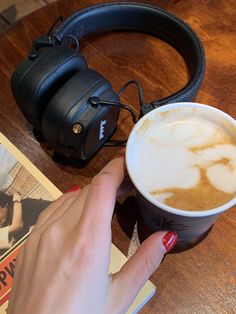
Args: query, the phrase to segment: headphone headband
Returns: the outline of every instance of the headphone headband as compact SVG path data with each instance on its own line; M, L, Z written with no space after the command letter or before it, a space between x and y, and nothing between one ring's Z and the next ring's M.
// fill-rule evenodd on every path
M22 62L13 73L11 81L12 90L17 103L33 126L35 130L35 134L61 155L85 160L89 158L104 145L123 145L125 141L108 141L117 126L120 107L133 112L129 107L120 102L120 96L129 84L136 83L139 93L139 98L141 109L140 116L161 105L175 102L194 101L204 76L205 68L205 57L202 45L198 37L194 32L184 21L160 8L145 4L126 2L111 2L90 6L75 13L66 19L57 27L52 26L46 36L40 36L32 42L32 50L27 59ZM119 31L121 30L139 31L150 34L165 41L176 49L186 61L189 73L189 80L183 88L168 97L145 104L143 103L142 92L139 82L131 78L121 89L118 94L113 88L111 83L101 74L94 69L89 68L84 57L78 52L79 40L87 36L108 31ZM73 40L76 45L77 49L72 48L66 38Z
M125 30L133 30L151 34L163 40L175 48L182 56L185 60L187 64L189 72L189 81L183 88L170 96L159 100L155 100L150 103L155 107L166 103L186 101L194 100L199 89L205 73L205 57L202 45L197 35L184 21L172 14L158 7L145 4L125 2L115 2L113 3L104 3L88 7L77 12L66 19L53 31L52 36L56 38L60 43L65 36L71 35L75 36L78 40L89 35L106 31Z

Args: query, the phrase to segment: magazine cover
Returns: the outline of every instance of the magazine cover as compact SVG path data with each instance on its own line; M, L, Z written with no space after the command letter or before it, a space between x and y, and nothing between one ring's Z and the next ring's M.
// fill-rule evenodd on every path
M6 313L8 301L14 276L16 257L27 238L27 236L35 224L39 215L52 201L60 196L61 192L5 137L0 132L0 228L0 314ZM136 298L129 310L128 313L137 313L141 308L153 295L155 291L155 287L149 280ZM128 258L112 244L110 270L111 273L118 271Z

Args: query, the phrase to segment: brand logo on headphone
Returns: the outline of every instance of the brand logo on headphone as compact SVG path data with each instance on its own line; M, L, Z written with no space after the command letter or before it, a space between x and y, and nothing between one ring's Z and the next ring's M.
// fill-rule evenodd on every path
M105 124L106 126L107 121L106 120L102 120L100 123L100 129L99 136L99 140L102 140L104 137L104 130L105 132L104 128Z

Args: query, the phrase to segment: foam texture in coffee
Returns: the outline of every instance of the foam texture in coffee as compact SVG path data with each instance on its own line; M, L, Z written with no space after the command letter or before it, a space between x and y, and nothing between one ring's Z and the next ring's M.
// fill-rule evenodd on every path
M144 119L140 128L136 131L135 152L132 157L134 173L137 182L141 182L142 188L151 195L155 199L172 207L184 210L206 210L218 207L232 199L236 194L236 128L215 113L202 108L186 108L173 109L168 111L157 112L153 117Z

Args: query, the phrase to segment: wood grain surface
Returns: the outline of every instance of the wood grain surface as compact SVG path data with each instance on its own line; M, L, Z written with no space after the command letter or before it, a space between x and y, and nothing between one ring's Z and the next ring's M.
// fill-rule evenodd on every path
M205 313L223 314L236 313L236 208L234 207L225 213L219 218L206 238L198 245L187 251L166 256L160 267L150 279L157 285L157 292L148 304L142 309L140 313L176 313L180 314ZM45 145L40 145L33 136L32 127L26 120L14 101L9 85L11 74L16 66L27 54L31 48L31 40L46 32L58 15L66 16L83 7L98 2L94 0L77 1L68 0L56 2L42 8L19 21L0 37L0 131L12 141L56 186L64 192L74 185L84 186L104 165L118 153L119 148L103 148L84 168L77 162L73 166L53 161L51 157L54 153ZM101 34L81 42L81 52L86 58L90 67L97 70L110 80L117 91L128 80L137 79L142 83L145 101L161 98L172 93L184 85L188 76L184 62L174 49L157 39L145 34L130 32ZM236 94L236 34L235 30L236 20L236 2L232 0L169 0L142 1L160 6L172 12L190 24L200 37L205 49L207 63L206 76L196 101L214 106L221 109L236 118L236 108L235 104ZM129 245L129 238L120 227L116 218L113 220L113 243L126 253ZM118 132L114 135L118 138L127 136L132 128L132 122L128 114L122 113L119 122ZM135 107L136 112L139 112L136 92L130 87L123 100ZM129 208L131 215L133 208Z

